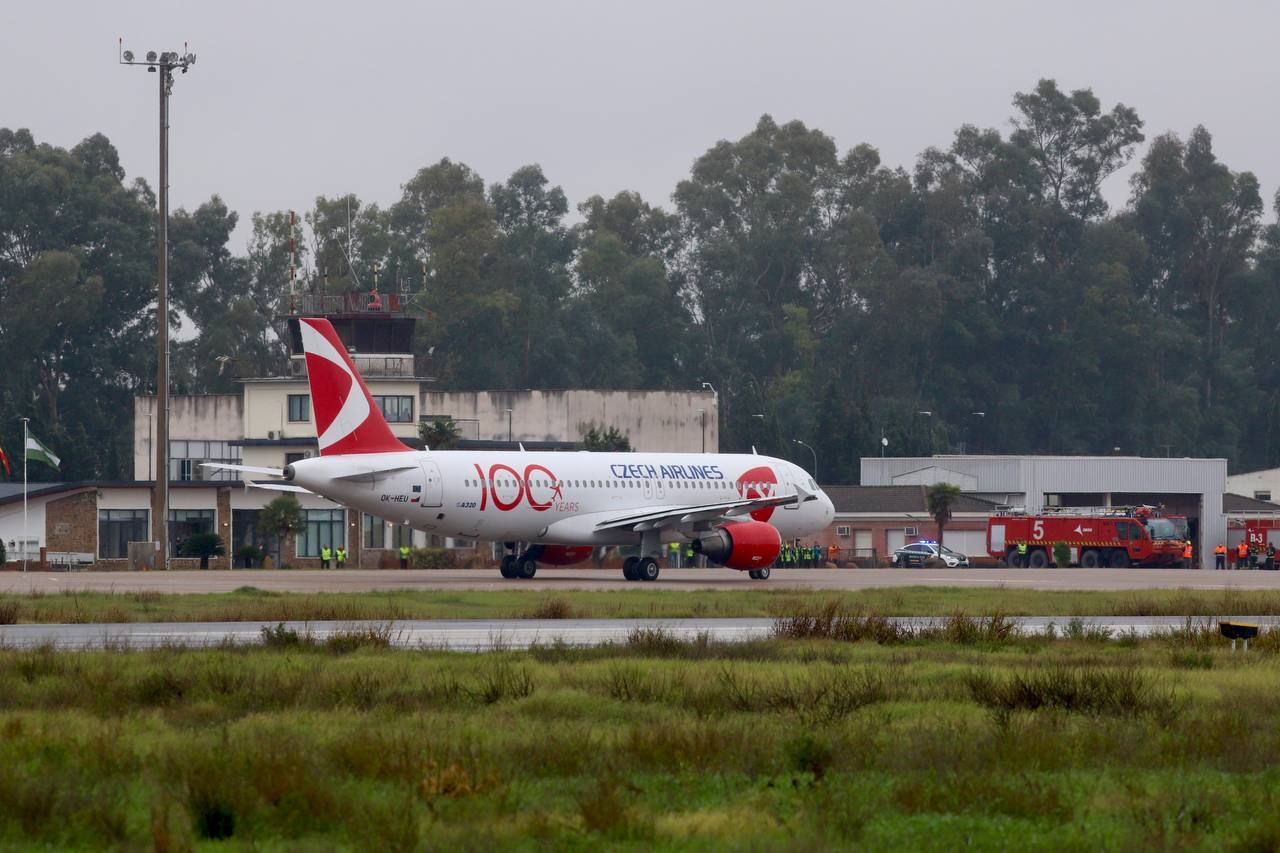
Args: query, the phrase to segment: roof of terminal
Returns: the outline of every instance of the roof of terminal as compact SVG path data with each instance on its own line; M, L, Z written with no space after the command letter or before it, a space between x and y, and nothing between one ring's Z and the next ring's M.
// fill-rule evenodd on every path
M922 485L905 485L901 486L824 486L824 490L831 499L837 513L882 513L887 514L910 513L928 513L927 487ZM952 513L992 513L998 505L994 502L961 493L952 506Z

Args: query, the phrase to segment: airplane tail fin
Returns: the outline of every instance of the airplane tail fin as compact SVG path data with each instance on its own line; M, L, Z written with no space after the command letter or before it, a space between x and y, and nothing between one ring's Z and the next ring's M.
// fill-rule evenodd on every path
M299 321L321 456L402 451L409 449L392 432L381 412L375 404L332 324L324 318L306 318Z

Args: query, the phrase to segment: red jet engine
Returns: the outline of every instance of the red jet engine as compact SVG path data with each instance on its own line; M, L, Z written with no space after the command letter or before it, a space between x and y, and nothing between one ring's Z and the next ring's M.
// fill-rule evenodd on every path
M708 535L693 541L694 550L703 554L709 559L726 567L739 570L755 570L770 566L777 558L781 549L781 539L777 528L768 523L757 521L749 521L717 527Z

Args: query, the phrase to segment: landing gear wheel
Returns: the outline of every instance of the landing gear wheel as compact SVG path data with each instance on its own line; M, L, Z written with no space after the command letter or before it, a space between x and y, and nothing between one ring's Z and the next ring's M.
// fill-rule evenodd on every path
M760 569L756 572L758 580L768 580L770 576L771 570L768 566Z
M517 576L522 579L534 579L537 568L536 560L525 558L519 561L517 565Z
M660 573L660 568L656 560L651 557L645 557L640 559L635 569L636 574L640 580L647 581L656 581Z
M1038 569L1047 567L1049 563L1049 559L1047 553L1043 550L1037 549L1030 552L1028 559L1028 567Z
M749 577L754 580L759 580L759 572L753 569L748 571Z
M623 574L625 579L629 581L636 581L640 579L636 571L636 567L639 562L639 557L632 556L625 559L623 565Z
M1128 553L1121 549L1116 549L1111 552L1109 563L1110 568L1128 568L1130 565L1130 559Z
M1097 550L1090 549L1083 552L1080 558L1080 564L1082 568L1099 568L1103 562Z
M502 557L500 564L500 572L502 577L508 579L513 579L517 577L516 572L516 559L514 555L506 555Z

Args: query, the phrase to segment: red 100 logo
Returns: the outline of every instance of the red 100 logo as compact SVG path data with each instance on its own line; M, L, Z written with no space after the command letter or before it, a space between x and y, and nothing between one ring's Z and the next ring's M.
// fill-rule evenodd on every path
M547 468L539 464L531 464L525 467L523 477L512 467L504 463L496 463L489 468L487 477L479 464L473 465L480 479L481 493L480 511L485 511L490 498L498 511L510 511L524 501L535 511L545 511L551 508L555 500L563 497L556 476ZM545 492L545 502L535 495L535 489ZM540 483L535 474L544 474L547 478ZM498 483L510 483L499 491Z

